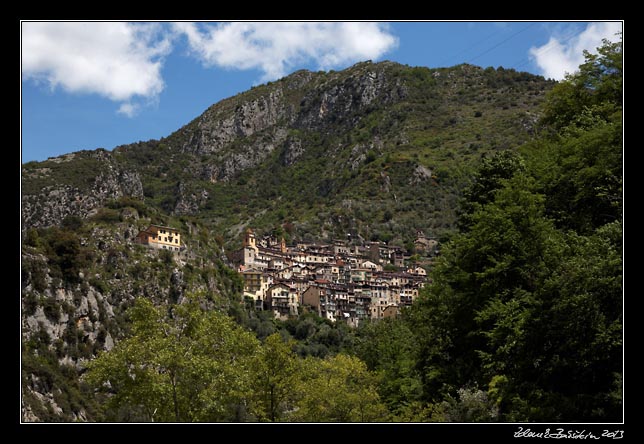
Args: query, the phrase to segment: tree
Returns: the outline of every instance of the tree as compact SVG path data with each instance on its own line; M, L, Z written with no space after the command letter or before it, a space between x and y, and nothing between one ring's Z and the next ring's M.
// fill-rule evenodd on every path
M439 406L439 413L434 413L434 418L439 418L445 422L494 422L498 420L498 407L488 398L488 394L480 389L470 388L460 388L457 393L457 398L450 397Z
M503 186L503 181L511 178L516 174L525 171L525 163L521 156L516 152L507 150L498 153L491 157L483 159L481 165L475 174L474 179L470 187L465 190L463 199L458 210L459 218L459 228L466 230L472 222L471 217L474 212L482 206L494 200L494 193Z
M296 382L299 377L300 364L293 350L294 341L285 342L279 333L275 333L267 337L260 352L257 357L253 366L253 388L256 399L255 414L258 420L275 422L281 420L283 415L291 406L295 393Z
M491 411L488 404L499 410L499 418L512 421L619 421L621 417L622 276L621 237L621 149L621 79L621 45L605 43L597 56L586 55L587 60L578 73L560 84L550 96L545 115L553 131L522 150L527 160L514 164L497 157L483 164L472 187L465 191L460 233L445 245L432 273L433 281L411 310L408 318L419 347L418 369L423 380L423 401L441 405L443 412L460 419ZM486 387L488 391L462 392L463 387Z
M482 207L471 216L470 230L458 235L444 247L432 273L432 282L409 315L411 330L415 332L420 349L418 366L424 381L424 398L431 402L438 402L450 393L454 393L457 389L480 381L481 373L480 353L485 347L485 337L481 333L481 320L475 314L493 300L509 301L523 291L533 292L539 278L547 269L549 260L555 260L557 256L549 256L548 252L555 233L551 222L543 217L543 197L532 192L533 181L522 174L505 182L504 186L494 194L494 201Z
M114 420L159 421L228 421L245 419L245 411L249 401L251 367L259 346L258 341L223 314L202 309L196 297L181 305L155 307L148 299L139 298L131 312L133 323L132 336L120 342L110 351L102 354L88 365L87 380L100 390L110 393L107 403L108 417Z
M605 39L602 46L598 48L598 53L594 54L584 51L585 62L579 68L578 72L566 76L565 80L557 84L548 94L543 116L542 123L554 129L559 130L570 125L584 109L592 109L607 120L617 109L621 109L623 90L622 40L620 33L618 42L611 42Z
M535 142L523 148L531 174L537 179L537 185L546 197L546 211L556 222L559 227L573 230L587 235L602 225L621 219L622 209L622 165L623 161L621 112L619 118L608 120L594 116L590 110L584 110L578 117L577 121L566 128L561 134Z
M322 359L311 357L304 359L302 363L302 378L298 385L298 395L293 410L288 416L290 421L303 422L364 422L385 421L388 415L387 410L380 400L377 390L377 379L376 375L368 371L365 364L357 358L342 354L333 357Z
M543 123L550 125L552 133L522 148L529 171L537 180L542 193L546 195L546 211L560 227L588 234L603 225L621 219L622 207L622 167L623 163L622 116L622 41L614 43L605 40L596 55L585 52L585 63L580 66L579 72L569 76L549 93L544 109Z
M358 329L355 347L356 355L364 361L370 371L374 371L380 374L379 393L383 401L391 411L396 411L420 399L422 388L420 377L415 366L417 351L416 342L410 339L414 336L408 325L404 320L397 318L391 318L373 323L366 323Z

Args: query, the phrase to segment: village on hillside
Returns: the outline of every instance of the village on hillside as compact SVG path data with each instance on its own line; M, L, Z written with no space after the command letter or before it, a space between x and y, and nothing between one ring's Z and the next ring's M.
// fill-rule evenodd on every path
M251 229L247 229L244 236L243 247L234 254L233 260L244 281L244 298L253 301L256 309L273 311L277 318L284 319L310 310L331 321L342 321L356 327L364 319L380 319L398 315L401 307L411 305L427 281L427 271L420 266L404 266L411 261L401 247L389 246L380 242L371 242L364 245L351 245L349 241L335 240L331 244L301 243L288 247L284 239L278 240L269 236L258 240ZM419 230L415 244L416 250L429 255L435 254L438 243L433 239L428 239Z
M241 274L244 283L243 296L244 300L251 302L256 310L271 310L276 317L283 320L310 310L333 322L342 321L355 328L364 319L379 319L398 316L401 307L411 305L428 280L426 269L411 260L402 247L391 246L381 242L363 242L357 246L347 240L336 240L329 244L308 243L300 242L292 246L287 246L285 240L267 236L257 239L252 229L248 228L244 234L243 247L232 254L232 266ZM167 250L181 257L185 251L180 232L174 228L158 225L153 225L137 234L135 242L159 250ZM437 254L438 241L425 236L422 231L417 231L413 249L428 258Z

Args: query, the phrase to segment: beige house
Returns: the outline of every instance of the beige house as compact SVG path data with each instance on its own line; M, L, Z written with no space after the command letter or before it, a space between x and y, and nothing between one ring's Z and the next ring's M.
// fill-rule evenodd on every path
M427 274L426 270L421 267L417 266L416 267L407 269L407 273L421 276L427 276Z
M267 289L265 301L269 308L274 312L275 316L281 319L286 319L290 316L298 316L298 296L295 288L283 283L276 283Z
M179 230L170 227L152 224L145 230L139 232L135 239L135 242L152 248L169 250L173 252L179 252L181 249L181 236Z
M244 284L244 291L250 293L255 294L259 292L262 288L262 271L254 269L248 269L241 272L241 274Z
M382 271L383 267L382 266L371 261L365 261L360 264L360 268L367 269L369 269L373 271Z
M417 251L422 253L429 254L434 253L438 245L438 241L434 239L426 237L421 230L417 231L417 236L414 242L414 246Z

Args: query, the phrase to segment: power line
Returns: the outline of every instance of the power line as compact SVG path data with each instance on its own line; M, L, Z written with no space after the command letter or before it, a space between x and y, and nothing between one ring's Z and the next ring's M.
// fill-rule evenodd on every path
M488 53L510 40L519 34L525 31L536 24L534 22L529 24L528 25L517 32L514 33L505 39L490 48L482 53L468 60L468 64Z
M489 35L455 54L449 55L437 63L437 66L442 66L448 61L456 58L457 57L470 51L474 48L480 45L491 38L497 35L502 30L497 29Z
M560 45L566 43L573 38L578 36L586 30L584 29L579 31L575 31L561 41L557 40ZM557 45L553 44L548 44L543 47L539 49L535 55L541 55L553 49ZM530 57L524 57L512 66L516 69L521 67L525 65L532 60Z

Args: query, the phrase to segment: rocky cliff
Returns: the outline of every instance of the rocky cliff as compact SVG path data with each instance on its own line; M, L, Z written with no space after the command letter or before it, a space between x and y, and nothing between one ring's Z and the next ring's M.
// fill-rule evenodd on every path
M23 228L52 226L59 225L66 216L74 215L85 218L91 215L93 211L111 199L127 196L143 198L143 187L138 173L127 169L115 162L110 152L103 150L95 150L68 154L42 162L33 162L24 166L22 174L23 191L22 196L22 208Z
M61 227L29 228L26 232L22 250L22 359L23 421L89 421L96 419L97 409L83 393L86 388L79 377L83 372L85 363L104 350L109 350L130 329L127 311L138 297L146 297L158 303L181 303L186 292L207 294L212 306L227 311L239 303L240 280L229 272L220 257L221 252L214 242L209 242L206 229L197 225L175 223L181 229L188 251L178 256L165 251L151 250L132 242L139 230L148 226L152 219L169 223L151 209L130 198L124 198L112 203L111 208L102 207L85 219L67 215Z

